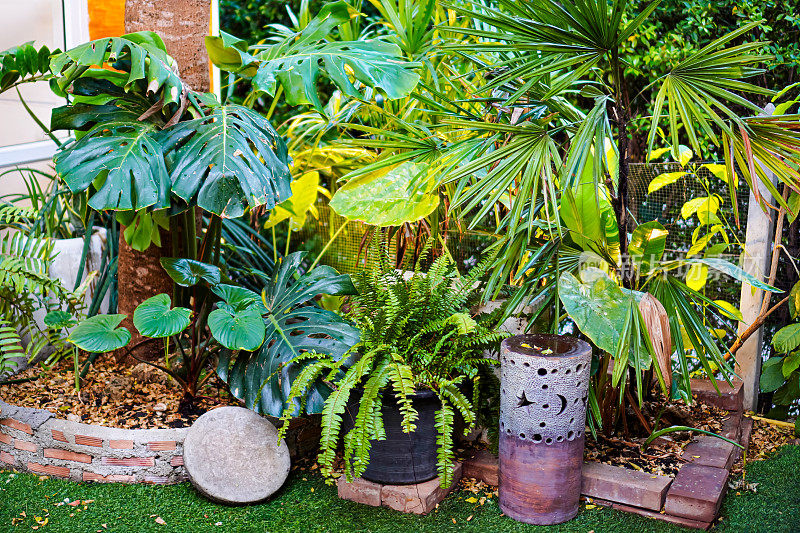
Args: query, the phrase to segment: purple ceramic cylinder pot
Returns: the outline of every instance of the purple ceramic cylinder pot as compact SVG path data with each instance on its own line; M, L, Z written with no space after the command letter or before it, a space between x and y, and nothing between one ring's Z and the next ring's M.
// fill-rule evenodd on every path
M584 341L569 337L539 334L514 336L502 341L500 354L501 370L501 397L499 453L499 506L506 515L521 522L544 525L565 522L578 513L585 434L586 411L591 363L591 347Z

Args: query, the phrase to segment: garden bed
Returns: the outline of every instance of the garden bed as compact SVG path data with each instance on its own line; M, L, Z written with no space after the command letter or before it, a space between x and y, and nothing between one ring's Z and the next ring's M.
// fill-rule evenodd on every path
M184 393L166 374L144 363L132 367L117 364L113 357L106 355L97 360L81 383L80 393L75 391L73 365L72 360L64 359L49 373L35 367L16 375L14 379L32 379L29 381L0 386L0 400L13 405L51 411L56 418L125 429L160 429L189 427L200 415L213 408L224 405L239 405L238 401L230 396L224 387L216 387L217 380L213 377L201 392L202 396L189 408L180 404Z
M697 435L689 432L675 432L656 439L644 452L640 451L649 434L648 432L626 437L608 436L598 432L597 439L587 438L584 461L601 463L673 478L686 461L682 456L685 446ZM663 428L673 426L685 426L717 433L721 432L728 416L728 412L714 405L699 401L690 407L682 400L665 401L662 397L645 402L641 410L650 427Z
M80 481L171 484L186 480L182 451L186 430L200 414L220 406L239 403L220 388L209 386L203 391L206 395L190 412L179 413L182 391L165 379L164 374L141 367L131 369L117 366L109 357L95 365L87 377L79 394L72 387L74 377L70 365L63 363L51 372L37 378L39 370L31 368L15 379L38 378L33 381L0 386L0 469L12 469ZM318 445L320 431L318 416L294 419L285 438L293 459L313 454Z

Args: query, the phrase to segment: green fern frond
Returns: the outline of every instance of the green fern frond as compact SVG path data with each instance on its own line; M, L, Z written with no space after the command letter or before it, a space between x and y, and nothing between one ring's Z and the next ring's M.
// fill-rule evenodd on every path
M440 486L445 487L449 487L453 481L453 463L455 459L455 455L453 451L453 440L452 436L454 423L454 412L451 406L442 398L442 408L435 413L435 425L437 432L437 467L440 480Z

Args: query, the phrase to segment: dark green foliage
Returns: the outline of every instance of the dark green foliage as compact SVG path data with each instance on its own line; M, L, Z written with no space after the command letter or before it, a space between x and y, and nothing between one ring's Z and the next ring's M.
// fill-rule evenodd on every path
M459 276L449 256L444 255L435 260L426 273L420 269L431 249L428 245L416 264L414 272L407 276L392 267L386 243L375 241L371 264L353 277L358 293L349 300L347 317L361 329L361 342L353 348L358 361L348 368L349 359L321 358L294 381L288 398L304 397L309 384L324 374L335 388L326 401L323 411L320 462L324 474L331 477L342 428L342 415L349 399L358 388L361 393L355 425L343 436L347 479L362 474L369 462L370 441L385 439L380 408L384 395L393 393L403 416L402 427L408 433L415 431L418 415L412 404L411 396L418 389L431 389L443 404L436 416L439 473L442 486L448 486L452 477L454 419L457 412L464 419L467 432L474 427L476 419L476 398L470 400L465 393L468 384L478 390L480 369L491 366L495 361L482 357L485 350L495 348L504 335L493 330L490 323L491 317L472 318L468 311L470 304L476 303L480 287L479 281L492 257L481 263L467 276ZM295 404L290 404L283 416L287 420L294 414Z
M760 390L765 393L773 393L772 402L777 406L769 415L775 417L785 417L789 409L800 397L800 281L790 290L789 315L793 322L783 327L774 334L771 341L776 355L763 363L762 374L760 378Z
M376 39L334 40L330 38L334 29L360 16L359 12L345 1L340 0L325 4L306 26L298 31L284 31L270 36L270 42L249 47L246 41L223 32L220 37L206 37L206 45L210 58L220 69L237 74L252 83L252 92L245 102L251 105L262 92L276 99L278 87L282 87L287 103L293 105L310 104L323 113L323 105L317 90L318 77L326 77L347 96L358 98L362 95L350 79L352 75L359 85L378 89L390 99L396 99L408 95L419 81L419 76L410 68L416 65L403 61L400 48L394 44Z
M355 291L348 275L339 275L332 267L320 266L295 278L305 257L305 252L296 252L286 257L270 274L259 271L251 271L261 284L261 295L238 287L238 291L246 291L256 295L263 342L248 351L223 351L220 356L217 373L228 384L233 395L243 401L247 407L260 413L281 416L288 398L295 398L290 393L292 381L301 373L307 385L304 409L311 413L320 413L330 388L319 379L319 373L312 375L310 369L317 368L313 361L317 355L331 361L340 361L343 356L359 339L358 331L336 314L320 307L312 300L320 294L345 295ZM300 410L300 401L292 403L292 414Z

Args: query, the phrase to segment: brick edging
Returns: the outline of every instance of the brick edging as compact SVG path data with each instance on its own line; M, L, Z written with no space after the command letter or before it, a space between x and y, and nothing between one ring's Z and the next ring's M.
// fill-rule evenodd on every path
M79 481L170 484L182 482L188 478L183 463L183 443L188 428L172 429L130 429L114 428L59 419L47 411L10 405L0 401L0 469L11 469ZM286 438L293 459L307 454L317 447L319 435L318 417L293 420Z

